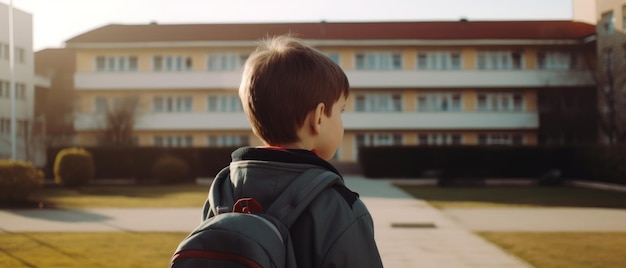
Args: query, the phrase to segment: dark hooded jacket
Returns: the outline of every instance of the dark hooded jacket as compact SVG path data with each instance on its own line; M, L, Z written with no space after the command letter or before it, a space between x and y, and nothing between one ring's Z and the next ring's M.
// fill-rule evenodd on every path
M358 195L343 185L339 184L322 191L289 229L298 267L302 268L313 267L382 267L382 262L374 238L374 231L372 217ZM227 185L219 191L231 191L235 199L243 197L253 197L265 208L269 207L276 198L282 194L291 181L307 170L313 168L322 168L340 174L332 165L308 150L278 149L243 147L233 152L229 172L222 172L216 177L213 185ZM203 218L211 217L215 214L210 203L211 197L205 203Z

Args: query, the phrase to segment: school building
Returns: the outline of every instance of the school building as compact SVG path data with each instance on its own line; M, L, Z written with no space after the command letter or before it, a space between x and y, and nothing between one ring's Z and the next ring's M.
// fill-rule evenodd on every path
M254 146L262 144L252 133L237 96L242 64L263 37L289 33L305 40L339 64L347 74L352 89L343 117L345 129L344 139L336 156L337 161L355 162L360 146L406 145L519 145L593 143L597 141L595 82L590 70L596 63L595 25L572 21L475 21L461 20L434 22L341 22L230 24L183 24L107 25L66 40L66 47L75 51L75 118L76 144L84 146L98 145L102 140L106 112L130 99L137 100L133 137L137 146Z

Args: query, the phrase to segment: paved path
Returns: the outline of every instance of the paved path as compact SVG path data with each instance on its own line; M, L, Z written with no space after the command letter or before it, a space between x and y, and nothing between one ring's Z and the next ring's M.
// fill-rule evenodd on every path
M376 239L386 268L416 267L459 268L487 268L491 267L526 268L531 266L481 238L423 201L415 199L391 185L389 181L364 179L359 177L347 177L346 182L349 187L360 194L373 215L375 222ZM187 232L194 228L200 219L200 208L182 208L180 209L96 209L74 210L0 210L0 232L47 231L175 231Z
M582 208L478 208L474 209L444 209L443 213L467 228L473 231L489 231L554 232L626 232L626 209Z

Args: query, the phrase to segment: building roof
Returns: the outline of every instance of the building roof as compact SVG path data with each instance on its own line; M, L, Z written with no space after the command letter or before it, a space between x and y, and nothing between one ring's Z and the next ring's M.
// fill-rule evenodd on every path
M289 33L304 39L321 40L462 40L489 39L503 39L562 40L581 39L595 34L595 26L581 22L567 21L465 21L456 21L424 22L331 22L301 23L252 23L230 24L157 24L133 25L111 24L92 30L67 40L66 43L116 43L192 41L244 41L257 40L264 37Z

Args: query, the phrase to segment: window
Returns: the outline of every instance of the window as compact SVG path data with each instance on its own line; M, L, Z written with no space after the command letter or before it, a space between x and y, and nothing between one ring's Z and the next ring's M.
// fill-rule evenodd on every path
M355 61L357 70L398 70L402 69L402 56L400 53L374 52L369 52L367 53L357 53Z
M602 27L602 31L603 33L608 35L613 34L614 30L614 18L613 11L608 11L610 12L606 12L601 15L601 22L599 26Z
M354 109L358 112L396 112L402 110L402 99L401 94L397 93L365 93L363 94L357 94L355 97L356 104Z
M547 69L560 70L575 69L580 67L577 55L575 53L565 52L560 52L551 51L547 52L539 52L537 55L538 69Z
M239 97L235 95L210 95L207 99L207 108L209 112L239 112L243 110Z
M431 133L429 134L418 134L419 145L462 145L462 134L439 133Z
M106 113L108 109L108 102L106 98L101 96L97 96L94 100L95 104L94 105L94 112L99 113Z
M403 142L402 135L398 133L366 133L364 134L357 134L356 137L355 155L358 155L358 147L383 146L389 146L402 145Z
M231 71L240 70L243 66L248 56L243 54L227 53L229 54L210 54L208 58L208 69L212 71Z
M484 93L478 93L477 98L477 107L479 111L519 111L523 110L524 105L524 101L522 93Z
M184 136L162 136L158 135L153 137L153 145L155 146L166 147L191 147L193 144L193 137L188 135Z
M11 133L11 120L6 118L1 118L0 121L0 133L8 134Z
M417 68L421 70L457 70L461 69L461 56L459 52L419 52L417 58Z
M497 133L483 134L478 134L478 141L479 145L523 145L523 135L519 134Z
M95 68L97 72L116 72L137 71L137 62L138 60L136 56L97 56L95 60Z
M188 96L156 96L153 100L153 112L192 112L192 97Z
M228 147L249 146L249 137L244 135L210 135L207 139L207 145L211 147Z
M15 48L15 58L17 62L21 63L25 63L25 50L22 48Z
M328 53L327 55L332 61L338 65L340 65L340 57L339 53Z
M6 81L0 80L0 98L10 98L10 82Z
M1 43L0 44L0 59L2 59L9 60L10 56L10 48L9 44Z
M477 55L477 68L481 70L503 70L518 69L522 69L523 63L522 51L479 51Z
M17 83L15 84L16 88L16 99L21 100L25 100L26 98L26 85L23 83Z
M153 71L188 71L192 70L192 61L191 57L185 56L166 55L166 56L158 55L153 57Z
M462 108L462 98L460 93L424 93L418 95L418 104L417 111L460 111Z

